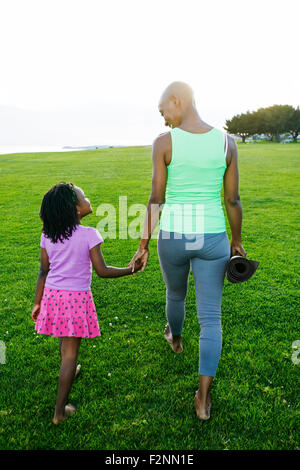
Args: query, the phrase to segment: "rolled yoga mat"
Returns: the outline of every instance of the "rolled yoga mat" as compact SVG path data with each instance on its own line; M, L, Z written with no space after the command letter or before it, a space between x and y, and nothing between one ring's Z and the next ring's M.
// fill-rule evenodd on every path
M230 258L227 263L225 275L228 280L233 283L237 283L246 281L252 277L256 270L260 262L253 260L247 259L247 258L239 255L235 255Z

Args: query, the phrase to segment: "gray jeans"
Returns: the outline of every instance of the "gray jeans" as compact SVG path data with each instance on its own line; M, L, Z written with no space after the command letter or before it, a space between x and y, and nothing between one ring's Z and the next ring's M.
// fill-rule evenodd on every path
M190 267L191 265L195 284L198 320L201 327L199 343L199 375L215 376L220 358L222 346L221 305L226 265L230 257L230 244L226 231L218 233L209 233L193 235L181 234L160 230L157 245L159 259L166 287L166 315L172 335L178 335L182 332L185 315L185 301L187 292Z

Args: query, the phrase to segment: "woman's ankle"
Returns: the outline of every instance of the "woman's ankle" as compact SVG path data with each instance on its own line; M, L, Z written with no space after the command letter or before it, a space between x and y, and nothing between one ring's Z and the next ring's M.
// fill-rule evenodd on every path
M199 402L203 404L204 405L206 404L209 393L210 392L204 393L199 389L197 391L197 394Z
M177 335L173 335L172 334L173 340L177 341L175 340L179 341L181 338L181 334Z

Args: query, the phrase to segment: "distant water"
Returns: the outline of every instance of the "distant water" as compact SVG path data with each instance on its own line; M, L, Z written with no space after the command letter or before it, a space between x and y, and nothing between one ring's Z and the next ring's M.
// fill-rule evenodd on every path
M112 147L140 146L149 146L149 144L137 144L133 145L131 142L127 144L119 145L88 146L72 147L50 146L0 146L0 155L6 154L21 153L30 153L51 152L66 152L82 150L88 150L105 148Z
M64 149L63 147L57 146L0 146L0 154L24 153L50 152L64 152L78 150L80 149L75 148L70 148Z

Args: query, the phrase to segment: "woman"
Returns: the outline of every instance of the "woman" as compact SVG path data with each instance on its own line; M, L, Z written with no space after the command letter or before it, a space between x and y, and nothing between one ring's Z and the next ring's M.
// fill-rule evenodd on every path
M166 314L168 321L163 334L175 353L183 352L181 336L185 314L185 301L188 284L189 271L191 266L195 283L198 318L201 330L199 344L199 386L194 399L197 416L203 420L209 419L212 402L210 394L211 385L217 369L222 347L221 306L222 294L227 260L234 255L246 256L241 237L242 211L238 187L239 186L237 148L233 138L224 134L218 129L208 125L202 120L197 111L192 89L184 82L173 82L165 90L159 102L159 110L165 120L165 124L171 127L171 131L158 136L153 143L153 164L152 191L148 202L143 235L139 248L129 264L133 266L136 260L142 260L144 271L149 255L148 243L159 219L160 206L163 206L157 245L160 264L166 286ZM225 226L225 220L220 198L222 183L224 184L224 201L231 229L231 244L229 242Z

